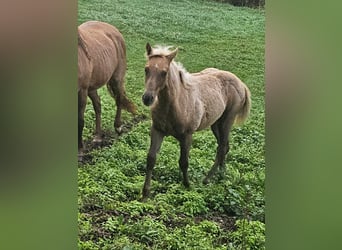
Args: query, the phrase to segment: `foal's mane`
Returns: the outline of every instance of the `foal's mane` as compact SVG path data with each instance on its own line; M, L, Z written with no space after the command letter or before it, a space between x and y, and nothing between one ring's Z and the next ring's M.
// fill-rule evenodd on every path
M190 88L191 84L190 79L191 74L187 71L181 63L173 60L170 65L169 72L170 76L173 81L180 81L186 89ZM146 58L161 56L160 57L166 56L173 52L171 49L174 46L166 46L156 45L152 50L151 54Z

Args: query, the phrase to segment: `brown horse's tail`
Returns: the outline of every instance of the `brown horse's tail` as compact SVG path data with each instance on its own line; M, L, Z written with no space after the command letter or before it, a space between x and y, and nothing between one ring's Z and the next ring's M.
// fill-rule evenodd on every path
M124 86L115 81L112 80L107 83L107 88L112 97L116 100L117 103L120 103L121 108L125 109L129 112L133 114L136 114L136 106L130 101L126 95L125 91Z
M126 95L125 94L121 100L121 104L122 108L126 109L129 112L133 114L136 114L136 109L137 109L135 105L135 104L128 99Z
M247 86L244 86L245 94L245 98L244 103L240 111L237 115L235 119L235 123L239 125L243 124L249 115L250 114L251 104L251 95L250 91Z

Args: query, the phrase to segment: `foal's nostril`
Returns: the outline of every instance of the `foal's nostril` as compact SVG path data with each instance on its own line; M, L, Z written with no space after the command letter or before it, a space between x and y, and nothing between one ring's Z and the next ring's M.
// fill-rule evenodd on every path
M142 99L143 103L147 106L149 106L153 103L154 99L153 95L149 94L145 94L147 93L143 94Z

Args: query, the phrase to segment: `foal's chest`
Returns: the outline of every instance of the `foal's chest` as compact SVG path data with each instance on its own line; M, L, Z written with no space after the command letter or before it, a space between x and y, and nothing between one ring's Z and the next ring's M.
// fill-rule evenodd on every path
M190 128L172 112L161 112L153 109L152 114L153 126L158 130L162 132L167 135L171 135L176 137L187 132L189 132Z

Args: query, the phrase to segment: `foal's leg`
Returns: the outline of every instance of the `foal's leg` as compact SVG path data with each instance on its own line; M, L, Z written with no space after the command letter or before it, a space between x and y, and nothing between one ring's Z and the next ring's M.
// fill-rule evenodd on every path
M89 96L92 102L94 108L95 114L95 122L96 126L95 129L95 133L94 137L93 142L97 144L102 142L101 122L101 105L100 98L96 90L94 90L89 92L88 91L88 96Z
M218 159L219 159L218 162L219 168L222 172L222 174L225 170L225 160L226 156L229 151L230 147L229 146L229 135L233 124L235 120L235 114L228 113L227 117L223 120L219 127L220 135L222 135L220 143L221 146L219 152L220 155Z
M214 123L211 127L211 129L213 133L214 134L217 141L218 145L220 144L220 133L218 125L218 121Z
M218 144L215 161L214 165L212 167L203 181L204 184L207 184L212 177L217 171L219 167L223 172L225 169L225 157L229 150L229 134L235 118L235 115L230 114L229 112L225 112L221 118L212 126L212 129L217 140Z
M219 121L218 119L211 127L211 129L213 133L214 134L217 141L218 146L216 152L216 156L215 161L212 167L207 175L203 181L204 184L208 184L209 180L216 172L218 168L219 149L219 147L221 140L219 126Z
M179 139L180 145L180 153L179 166L182 171L183 175L183 183L186 188L189 188L190 185L188 175L188 163L189 153L192 141L192 134L186 134L181 138Z
M78 160L81 161L84 155L83 148L84 147L83 144L82 136L84 125L84 115L87 99L87 90L85 89L80 89L78 93Z
M142 201L146 201L150 193L150 184L152 176L152 171L155 165L156 159L156 154L159 152L164 136L161 132L157 131L152 125L151 130L151 142L149 150L147 157L147 163L145 181L142 191Z

